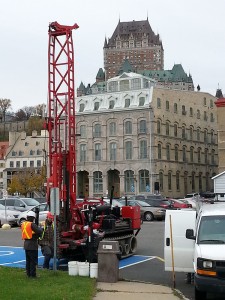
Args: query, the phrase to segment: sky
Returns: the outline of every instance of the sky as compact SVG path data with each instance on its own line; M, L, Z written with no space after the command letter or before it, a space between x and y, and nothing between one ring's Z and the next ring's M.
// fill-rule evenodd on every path
M152 29L155 33L160 35L164 49L164 69L169 70L176 64L182 64L185 72L192 75L195 87L199 84L202 91L214 95L218 86L225 95L225 29L224 22L225 0L191 0L187 1L181 0L107 0L53 0L0 0L0 83L0 98L11 99L12 107L11 111L15 112L26 106L33 106L47 102L48 86L48 24L54 21L64 25L72 25L77 22L79 29L73 31L75 66L75 88L79 87L81 80L85 85L94 83L99 68L103 66L103 49L105 38L111 37L119 21L124 22L135 20L139 21L148 19Z

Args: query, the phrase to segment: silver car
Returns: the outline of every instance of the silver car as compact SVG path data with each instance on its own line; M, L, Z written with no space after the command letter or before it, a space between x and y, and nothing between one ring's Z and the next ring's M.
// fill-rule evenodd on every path
M4 208L6 207L1 204L0 205L0 227L5 223L10 225L13 226L17 225L18 217L18 216L20 212L18 211L6 209Z
M45 221L48 211L49 213L49 208L47 203L42 203L26 211L20 213L18 217L18 226L22 226L21 225L27 218L27 216L28 212L32 211L36 212L37 209L39 209L39 224Z

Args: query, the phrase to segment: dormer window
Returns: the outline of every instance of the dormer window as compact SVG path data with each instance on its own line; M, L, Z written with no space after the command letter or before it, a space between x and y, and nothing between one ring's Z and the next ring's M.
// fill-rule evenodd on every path
M110 100L109 103L109 109L113 109L115 104L115 101L114 100Z
M99 102L95 102L94 105L94 111L97 111L99 108Z
M17 152L16 151L12 151L12 156L16 156Z
M79 112L83 112L85 107L84 103L81 103L79 106Z
M125 108L129 107L130 105L130 99L125 99Z
M34 150L30 150L30 155L34 155L35 150L34 152Z

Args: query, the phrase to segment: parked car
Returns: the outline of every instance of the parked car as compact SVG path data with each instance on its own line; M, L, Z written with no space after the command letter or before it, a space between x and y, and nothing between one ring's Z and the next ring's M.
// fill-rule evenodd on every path
M7 207L7 209L15 210L20 211L26 211L35 206L39 204L39 202L33 198L15 198L17 197L13 198L0 199L0 204Z
M181 209L188 208L192 208L192 206L187 200L183 199L182 200L176 199L169 199L168 201L171 203L174 209Z
M112 206L117 207L122 207L123 206L122 202L123 200L120 201L116 199L112 199ZM106 200L104 197L103 202L104 204L109 205L110 205L110 199L107 198ZM125 199L124 202L125 204Z
M128 206L133 206L137 205L140 206L141 216L142 220L148 221L159 220L164 220L165 218L165 214L166 210L162 208L153 207L144 201L138 200L128 200ZM124 207L125 204L125 200L121 200L120 202L121 202Z
M0 205L0 227L5 223L9 224L9 225L13 226L17 225L18 218L19 212L17 211L6 209L4 208L6 207L1 204Z
M160 207L166 209L172 209L173 207L173 206L170 202L169 200L165 199L150 199L148 198L144 200L145 202L154 207Z
M35 212L36 212L36 209L39 208L39 223L43 223L41 222L45 221L48 211L49 213L49 208L47 203L42 203L40 204L39 204L26 211L22 212L18 215L18 220L17 222L18 226L22 226L20 225L27 219L27 215L31 210Z

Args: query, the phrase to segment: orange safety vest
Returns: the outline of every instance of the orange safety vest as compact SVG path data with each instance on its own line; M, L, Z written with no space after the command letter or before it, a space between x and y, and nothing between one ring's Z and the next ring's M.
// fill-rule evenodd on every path
M21 226L22 234L22 238L23 240L27 239L31 239L33 234L36 232L32 231L31 224L32 226L32 222L26 221L24 222L23 222Z

